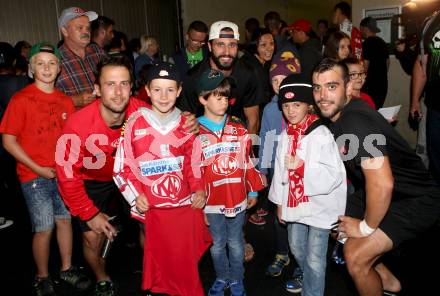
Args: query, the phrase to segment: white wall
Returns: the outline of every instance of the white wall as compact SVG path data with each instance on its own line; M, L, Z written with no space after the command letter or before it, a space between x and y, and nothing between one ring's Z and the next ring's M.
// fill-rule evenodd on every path
M26 40L32 44L43 41L47 41L56 44L60 38L57 26L57 20L62 11L66 8L76 6L80 7L86 10L96 11L98 14L107 16L115 21L115 29L122 31L127 34L129 39L145 34L150 34L158 39L162 49L167 53L174 53L174 46L177 40L177 19L174 15L174 11L166 7L176 9L175 0L87 0L85 1L73 0L0 0L0 41L6 41L13 45L20 40Z
M188 26L192 21L197 20L203 21L209 25L214 22L220 20L228 20L236 23L240 29L240 33L244 41L244 24L246 20L251 17L257 18L262 26L265 13L271 11L276 11L280 13L282 19L289 24L299 18L309 19L314 25L318 19L324 18L330 21L332 13L333 6L341 0L338 0L261 0L224 0L220 1L216 0L181 0L182 6L183 32L186 32Z
M388 75L388 94L384 106L403 105L398 116L398 120L396 128L399 132L408 142L413 147L415 147L416 141L417 133L410 128L408 122L408 118L410 102L410 77L402 69L398 60L393 56L390 57L390 67ZM353 15L352 19L354 24L358 27L360 22L363 18L361 9L383 7L393 5L403 5L409 1L405 0L352 0L352 7Z

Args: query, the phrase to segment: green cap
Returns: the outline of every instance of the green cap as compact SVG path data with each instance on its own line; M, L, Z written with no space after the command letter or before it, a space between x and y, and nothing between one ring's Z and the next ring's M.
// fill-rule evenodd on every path
M59 60L61 60L61 56L59 51L57 47L54 46L47 42L42 42L32 46L29 55L29 60L35 55L41 52L46 52L54 54Z
M234 85L234 81L232 77L228 77L224 75L221 71L218 71L213 69L209 69L205 71L204 71L200 77L199 78L196 88L197 94L199 95L203 92L211 91L217 88L223 81L223 80L227 79L231 85Z

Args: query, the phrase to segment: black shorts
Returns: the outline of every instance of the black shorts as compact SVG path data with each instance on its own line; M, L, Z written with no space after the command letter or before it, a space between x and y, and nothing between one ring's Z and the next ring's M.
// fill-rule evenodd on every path
M118 215L120 211L121 202L123 199L122 195L113 181L105 181L85 180L84 183L86 192L88 196L100 212L104 213L110 216ZM86 222L78 218L79 226L82 232L91 231Z
M380 223L379 228L393 241L393 248L398 247L402 242L416 238L420 234L426 231L437 222L440 216L440 190L434 187L429 194L418 197L395 200L391 202L388 212ZM358 191L353 194L348 196L346 210L346 215L360 219L364 219L365 209L365 198L364 193Z

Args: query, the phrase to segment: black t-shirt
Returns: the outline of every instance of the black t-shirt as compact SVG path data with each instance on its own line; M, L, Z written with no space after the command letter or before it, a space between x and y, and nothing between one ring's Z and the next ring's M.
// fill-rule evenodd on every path
M369 61L367 76L363 91L370 95L376 103L377 108L383 107L382 106L386 96L388 87L387 71L387 61L389 58L388 48L384 40L377 36L373 36L366 39L363 43L363 58Z
M407 143L383 117L381 114L374 110L361 100L352 100L343 108L340 118L329 126L334 135L340 149L349 178L358 190L365 188L365 181L361 167L361 161L373 157L388 156L390 163L394 181L393 201L409 198L415 198L428 193L432 190L432 187L437 185L419 158ZM352 138L344 142L343 138ZM358 142L359 149L356 149L356 142Z
M301 71L310 81L312 78L312 74L314 69L319 63L322 59L321 51L321 47L318 39L311 38L299 47L299 53L301 64Z
M241 60L238 60L234 66L231 76L234 78L235 84L231 91L231 96L230 105L228 110L228 114L233 115L245 120L243 108L255 106L262 104L268 99L264 97L263 87L262 83L259 83L257 76L252 66ZM199 116L203 115L204 111L203 107L199 102L196 87L200 75L205 71L210 68L209 59L206 59L189 70L188 74L183 83L183 90L177 102L177 107L184 111L188 111Z
M427 107L440 111L440 99L439 95L440 91L440 13L437 14L432 21L428 23L428 26L425 30L423 37L425 53L428 54L428 61L426 69L427 75L427 81L425 87L425 103Z
M270 62L266 62L262 65L255 55L246 52L241 58L244 62L253 67L254 71L256 74L258 81L262 85L264 97L264 104L270 101L274 94L273 89L271 85L269 74L270 67L271 63Z

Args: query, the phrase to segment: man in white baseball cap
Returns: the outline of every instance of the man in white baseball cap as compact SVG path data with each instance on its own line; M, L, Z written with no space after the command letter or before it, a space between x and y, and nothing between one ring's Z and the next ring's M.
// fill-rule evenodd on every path
M58 26L64 41L63 45L59 48L61 56L61 71L56 83L56 87L72 98L74 105L78 108L82 107L95 99L93 84L95 80L96 65L107 55L97 44L90 44L91 39L90 22L98 18L98 14L93 11L87 11L78 7L71 7L62 11L58 21Z
M258 133L259 123L259 105L265 101L263 90L258 80L256 72L250 65L238 58L238 52L239 30L236 24L229 21L217 21L210 26L208 47L211 54L209 58L199 63L190 70L184 81L185 86L178 101L178 105L181 110L189 111L198 115L202 115L203 108L199 103L196 88L197 82L200 76L209 68L222 72L225 77L232 76L236 82L236 86L230 91L233 99L230 104L229 114L236 116L240 118L247 123L247 128L250 134L254 134Z
M221 38L232 38L237 40L238 42L239 38L239 35L238 26L234 23L227 21L217 21L211 25L209 35L209 40L211 40ZM222 32L222 31L226 31L227 32Z

